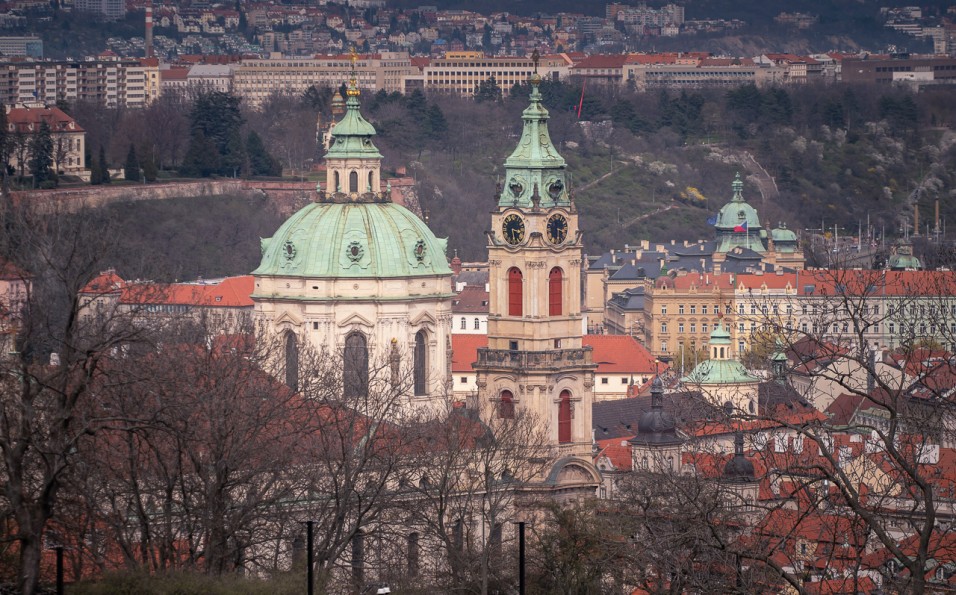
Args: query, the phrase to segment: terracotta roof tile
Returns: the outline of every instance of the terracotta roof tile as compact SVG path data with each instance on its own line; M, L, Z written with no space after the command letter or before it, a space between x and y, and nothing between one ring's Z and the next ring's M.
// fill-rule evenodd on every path
M599 365L595 373L629 373L653 375L657 369L654 356L631 336L627 335L584 335L583 340L583 345L593 347L593 361ZM668 367L664 364L660 364L661 372Z
M452 334L452 371L457 373L460 372L473 372L472 363L477 361L477 349L488 346L488 337L484 334Z

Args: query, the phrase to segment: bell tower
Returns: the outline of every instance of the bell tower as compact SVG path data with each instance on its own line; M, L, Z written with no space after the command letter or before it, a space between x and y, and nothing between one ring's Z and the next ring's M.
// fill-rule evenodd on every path
M592 432L591 415L595 366L590 347L584 347L581 290L582 239L564 160L551 141L547 125L549 116L539 89L541 77L535 72L531 79L530 105L523 112L523 132L516 148L506 161L504 188L499 183L488 238L490 293L487 349L479 349L476 368L480 406L484 415L506 417L522 410L531 411L542 425L558 466L570 462L578 468L572 475L585 482L587 473L597 476L591 465ZM561 469L552 469L552 475L560 476Z

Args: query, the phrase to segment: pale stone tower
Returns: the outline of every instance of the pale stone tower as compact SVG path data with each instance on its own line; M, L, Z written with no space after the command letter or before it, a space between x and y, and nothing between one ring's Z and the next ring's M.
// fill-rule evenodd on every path
M587 485L599 478L591 462L592 440L591 415L595 366L590 348L582 345L583 329L581 291L582 240L578 225L578 217L568 186L566 164L549 137L547 125L548 113L541 103L540 78L536 73L531 80L530 106L523 111L523 133L515 150L505 162L505 188L499 188L489 236L490 304L488 327L488 348L478 351L477 372L479 406L485 416L507 417L517 411L531 411L542 424L556 460L548 478L551 483Z

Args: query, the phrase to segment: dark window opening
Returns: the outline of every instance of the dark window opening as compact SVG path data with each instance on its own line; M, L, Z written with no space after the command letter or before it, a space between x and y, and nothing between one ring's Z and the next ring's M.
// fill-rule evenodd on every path
M363 396L367 394L369 381L368 372L368 352L366 338L360 333L355 332L346 337L343 359L344 396L349 397Z

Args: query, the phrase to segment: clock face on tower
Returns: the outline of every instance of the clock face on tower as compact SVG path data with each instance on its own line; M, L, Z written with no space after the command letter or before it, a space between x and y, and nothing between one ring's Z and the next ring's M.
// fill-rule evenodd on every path
M508 243L512 245L516 245L520 243L524 240L525 232L525 226L523 220L519 215L512 213L503 219L502 230L503 236Z
M547 229L546 229L548 241L554 244L560 244L564 242L567 236L568 230L568 221L562 214L554 214L547 221Z

